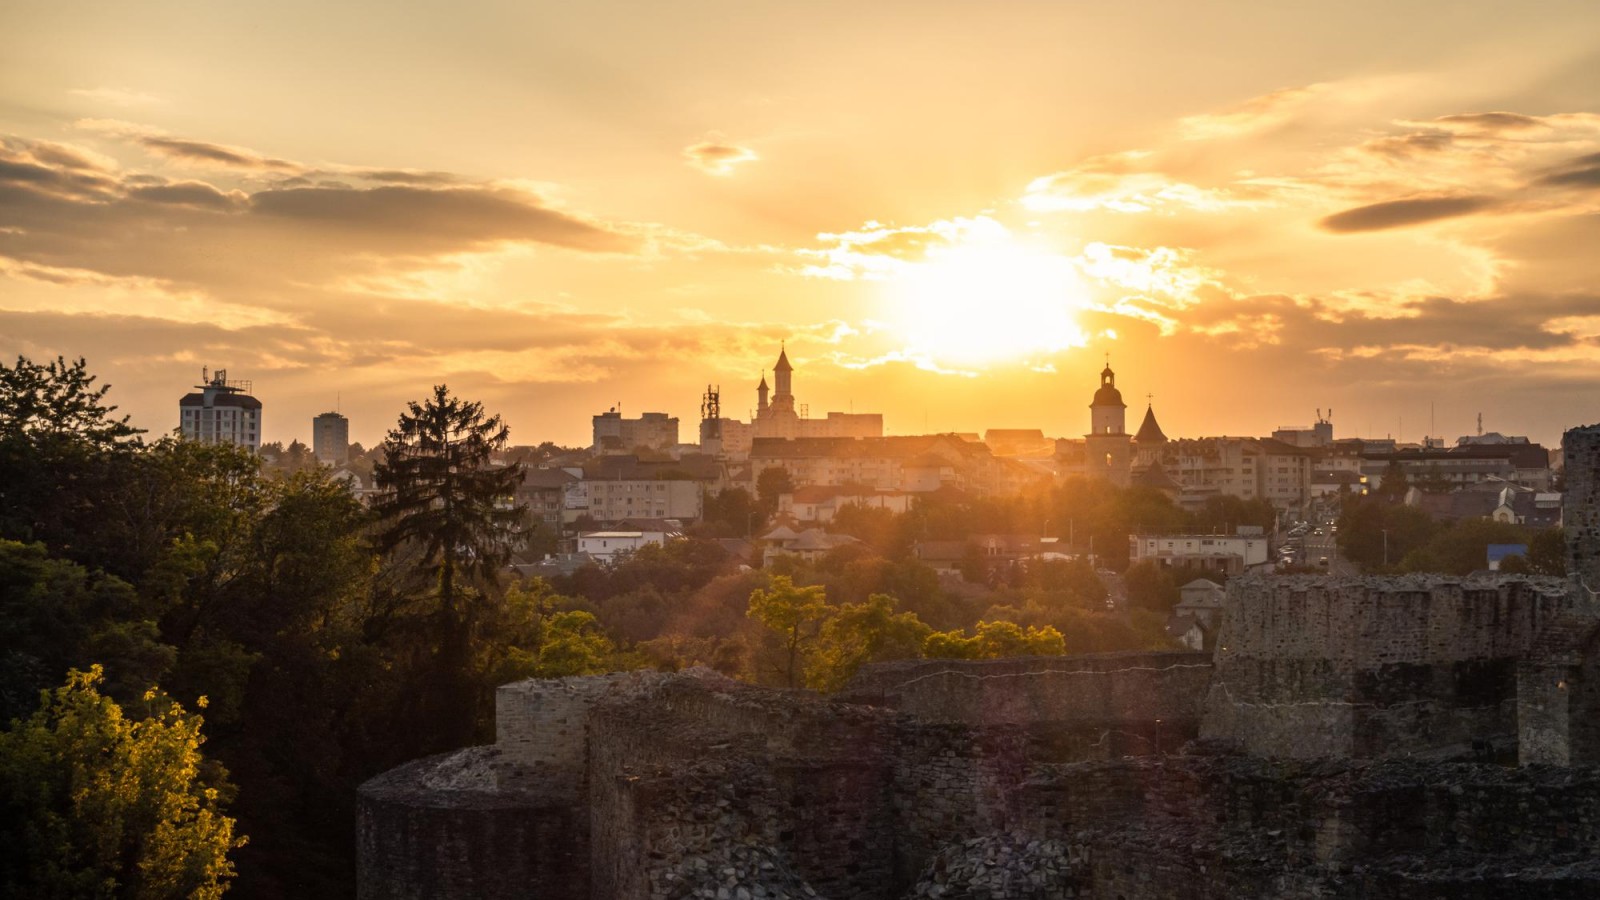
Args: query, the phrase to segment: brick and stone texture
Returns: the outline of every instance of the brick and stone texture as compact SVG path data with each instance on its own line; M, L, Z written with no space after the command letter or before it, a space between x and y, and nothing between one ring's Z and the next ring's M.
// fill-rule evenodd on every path
M1202 720L1202 737L1232 742L1253 755L1306 758L1491 753L1514 756L1517 739L1517 664L1528 656L1540 632L1575 607L1562 579L1509 576L1482 579L1417 576L1394 578L1256 577L1231 581Z

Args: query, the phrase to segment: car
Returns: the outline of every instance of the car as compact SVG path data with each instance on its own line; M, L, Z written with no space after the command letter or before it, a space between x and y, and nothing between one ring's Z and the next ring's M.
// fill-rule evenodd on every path
M1321 556L1318 561L1318 567L1323 568L1329 568L1329 558L1325 556Z

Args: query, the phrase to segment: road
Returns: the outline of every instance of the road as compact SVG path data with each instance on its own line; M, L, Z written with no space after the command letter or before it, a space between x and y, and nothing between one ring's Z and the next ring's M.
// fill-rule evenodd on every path
M1307 565L1317 566L1321 558L1326 557L1328 561L1328 573L1335 575L1354 575L1359 573L1356 566L1339 555L1335 535L1329 526L1324 525L1317 528L1315 532L1305 535L1305 556Z

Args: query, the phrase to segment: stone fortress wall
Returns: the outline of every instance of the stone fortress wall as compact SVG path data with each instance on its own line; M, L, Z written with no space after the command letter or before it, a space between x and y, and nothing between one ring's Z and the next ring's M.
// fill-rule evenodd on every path
M1567 433L1569 582L1513 576L1474 578L1240 578L1231 583L1216 655L1161 653L972 662L915 661L870 667L835 700L738 684L708 673L640 673L506 685L497 696L497 744L415 762L367 782L360 794L360 897L754 898L759 897L1223 898L1228 897L1591 897L1600 890L1600 603L1588 587L1600 579L1600 425Z

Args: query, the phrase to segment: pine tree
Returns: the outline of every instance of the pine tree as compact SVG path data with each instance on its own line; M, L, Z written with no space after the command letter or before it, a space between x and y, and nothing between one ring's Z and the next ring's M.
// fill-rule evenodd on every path
M443 384L423 403L412 402L384 441L382 458L373 471L381 494L373 510L382 523L378 533L377 548L387 554L406 547L416 554L415 566L427 572L436 585L440 636L438 662L444 694L440 713L446 733L463 739L470 730L471 697L467 671L474 628L473 596L497 589L500 575L521 533L526 511L512 500L523 473L519 464L495 466L492 456L506 447L510 432L498 415L486 418L481 404L453 397Z

